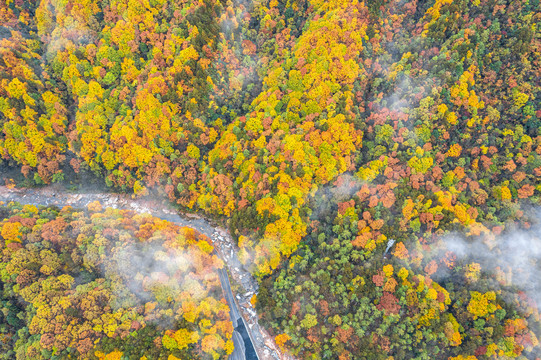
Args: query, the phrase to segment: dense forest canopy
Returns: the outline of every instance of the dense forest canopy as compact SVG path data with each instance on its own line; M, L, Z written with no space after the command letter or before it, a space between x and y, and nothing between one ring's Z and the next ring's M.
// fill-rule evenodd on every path
M261 281L256 303L263 323L283 349L302 359L415 358L474 359L539 356L540 243L541 145L541 6L539 0L223 0L44 0L36 1L0 0L0 170L17 185L35 187L59 182L78 188L90 181L137 196L164 196L183 211L203 213L227 224L240 249L239 257ZM2 224L3 268L21 250L33 252L41 229L4 219ZM1 343L23 359L52 346L35 331ZM26 304L31 315L37 305L23 298L14 311ZM210 319L217 327L221 304L217 303ZM3 333L12 334L19 321L4 326ZM3 288L16 288L13 283L2 275ZM201 345L198 339L188 347L196 353ZM389 239L397 241L382 259ZM21 287L2 296L10 300ZM229 329L223 326L220 339L226 339ZM28 218L41 218L42 209ZM216 353L225 357L227 345ZM71 237L62 229L56 236Z
M124 210L103 209L99 203L92 203L87 211L77 211L72 208L40 207L10 203L0 207L1 252L0 275L0 299L2 311L0 318L0 359L45 359L78 358L105 359L135 358L204 359L218 359L233 351L233 326L229 318L229 309L223 296L216 270L224 265L213 253L213 247L209 239L190 228L182 228L164 220Z

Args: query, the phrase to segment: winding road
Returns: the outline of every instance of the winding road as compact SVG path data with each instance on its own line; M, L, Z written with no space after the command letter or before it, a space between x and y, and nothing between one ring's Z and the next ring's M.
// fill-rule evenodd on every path
M14 201L24 204L29 204L49 206L54 205L59 207L70 206L77 208L86 208L91 202L99 201L102 206L112 208L133 210L139 213L147 213L151 215L174 223L180 226L193 228L213 240L216 253L226 264L233 279L243 288L243 292L233 292L227 270L225 268L218 271L219 276L224 295L230 308L230 315L234 328L233 338L235 349L228 359L235 360L256 360L293 359L290 355L282 353L269 335L258 323L257 315L250 301L251 297L257 293L257 283L250 273L238 260L236 244L226 230L208 220L197 215L187 214L182 216L169 206L167 200L147 197L142 199L133 199L124 194L98 192L72 193L60 186L55 185L46 187L33 189L0 186L0 200L5 202Z

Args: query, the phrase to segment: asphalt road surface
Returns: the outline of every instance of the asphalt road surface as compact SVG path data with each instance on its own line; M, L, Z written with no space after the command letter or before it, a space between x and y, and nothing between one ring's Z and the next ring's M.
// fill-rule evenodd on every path
M235 341L235 351L231 354L230 359L235 359L258 360L258 358L251 340L245 323L239 311L239 309L231 289L229 278L225 269L219 269L218 272L225 298L229 305L230 309L230 317L235 329L233 339ZM239 348L242 347L242 351L237 351L237 344L240 344Z

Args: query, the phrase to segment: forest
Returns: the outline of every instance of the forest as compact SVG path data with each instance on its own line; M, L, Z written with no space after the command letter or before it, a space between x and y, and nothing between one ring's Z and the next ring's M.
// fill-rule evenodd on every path
M254 299L261 323L284 353L299 359L535 359L541 357L539 308L541 300L541 3L537 0L179 0L0 0L0 177L9 187L34 188L61 184L76 192L89 186L129 194L136 198L165 198L182 213L198 213L225 225L238 244L238 257L259 281L259 292ZM226 358L232 351L232 329L215 270L225 266L212 253L212 241L190 230L144 215L96 206L86 209L30 207L11 203L0 208L0 345L5 359L54 359L80 357L115 359ZM179 266L159 271L151 266L139 273L125 264L127 252L155 253L155 264ZM198 283L182 284L185 273ZM191 264L180 261L188 251Z
M181 228L164 220L123 210L103 209L99 203L95 203L83 212L72 208L40 207L12 203L0 207L2 254L0 268L2 314L0 318L1 350L0 359L44 359L85 358L110 360L123 358L170 359L220 358L233 351L232 333L233 327L229 317L229 309L222 295L216 270L224 265L213 253L213 247L209 239L190 228Z

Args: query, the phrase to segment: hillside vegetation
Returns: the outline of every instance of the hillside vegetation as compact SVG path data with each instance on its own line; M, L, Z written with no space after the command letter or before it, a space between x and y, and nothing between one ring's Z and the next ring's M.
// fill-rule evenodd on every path
M166 197L183 211L200 212L227 223L240 248L239 257L261 281L257 303L261 319L281 347L304 359L420 358L439 359L534 358L539 355L540 241L539 236L541 181L541 6L539 0L188 0L44 0L31 2L0 0L0 159L0 169L8 170L18 185L33 186L58 182L80 184L92 178L115 191ZM386 257L382 258L389 239L397 240Z
M1 258L0 269L0 359L60 359L75 358L112 360L117 359L217 359L233 352L233 326L229 318L229 308L223 296L217 271L224 263L216 257L209 239L190 228L182 228L166 221L125 210L102 209L99 203L92 203L87 211L77 211L72 208L38 207L11 203L0 207Z

